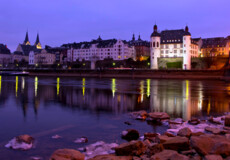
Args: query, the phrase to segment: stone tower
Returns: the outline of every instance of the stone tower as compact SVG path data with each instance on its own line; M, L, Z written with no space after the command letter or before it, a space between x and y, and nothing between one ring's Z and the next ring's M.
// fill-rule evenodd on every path
M151 64L150 68L153 69L158 69L158 59L160 56L160 40L161 42L160 32L159 34L157 30L157 26L155 23L154 27L154 31L151 35L150 44L150 64Z
M191 49L191 34L190 34L188 26L186 26L185 29L185 33L183 37L183 69L186 70L190 70L191 68L191 51L190 53Z

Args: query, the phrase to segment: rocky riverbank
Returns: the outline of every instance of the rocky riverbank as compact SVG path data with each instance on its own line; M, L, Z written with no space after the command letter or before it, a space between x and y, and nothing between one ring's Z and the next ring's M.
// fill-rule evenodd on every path
M131 118L138 120L145 121L150 124L160 124L168 127L167 131L163 134L148 132L141 136L138 131L134 129L128 129L121 132L121 137L127 141L127 142L121 144L111 143L110 144L100 141L82 148L74 149L58 149L50 156L50 160L82 160L86 159L95 160L203 160L215 160L230 159L230 113L219 117L210 117L206 120L202 120L194 118L188 121L184 121L180 118L175 119L171 119L167 113L161 112L154 112L148 113L145 111L139 111L130 113ZM31 149L35 140L34 138L28 135L22 135L12 139L5 147L14 149L25 150ZM87 143L88 141L87 137L82 137L74 141L76 143ZM31 159L38 160L43 158L37 157L31 157ZM65 138L56 135L51 138ZM132 125L128 122L124 123L128 125Z

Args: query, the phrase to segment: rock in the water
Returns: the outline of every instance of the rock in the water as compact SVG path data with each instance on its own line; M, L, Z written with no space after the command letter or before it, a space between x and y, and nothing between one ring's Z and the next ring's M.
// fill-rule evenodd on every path
M88 138L86 137L82 137L77 139L73 142L76 143L87 143L88 142Z
M219 155L206 155L204 158L204 160L223 160L223 158Z
M146 119L148 114L145 110L140 110L142 111L133 112L129 114L134 118L138 120L145 120Z
M55 151L50 158L50 160L83 160L85 159L85 155L76 150L72 149L59 149Z
M206 126L205 131L210 132L214 134L220 134L221 132L222 131L218 128L211 127L207 127Z
M155 141L156 137L160 134L156 133L144 133L144 139L147 139L151 141L151 142L155 142L156 140Z
M179 136L186 137L190 137L192 133L190 129L187 127L180 129L177 134Z
M183 151L191 149L190 148L189 143L189 139L185 137L181 137L177 136L178 137L169 137L168 141L167 139L164 143L162 143L164 148L167 149L179 151Z
M115 151L116 155L126 156L129 155L136 156L140 155L145 152L147 148L146 147L142 141L131 141L131 142L120 144L117 148L116 146Z
M187 156L183 155L180 154L175 151L171 150L163 150L162 152L158 153L157 153L151 157L151 160L189 160L189 158Z
M54 139L58 139L63 138L59 135L55 135L50 138Z
M192 136L190 139L190 143L192 148L193 148L200 154L205 155L212 154L216 154L221 155L227 157L225 156L230 156L230 141L227 140L226 137L218 135L203 135L199 136Z
M131 123L127 121L125 121L124 124L129 125L131 125Z
M19 136L18 136L9 141L8 144L5 145L6 148L9 148L23 150L28 150L32 148L33 146L34 138L28 135L21 135Z
M230 127L230 115L226 115L225 118L225 123L224 121L225 126L226 126Z
M170 119L170 117L167 113L163 112L150 112L152 113L148 113L148 121L159 121L167 119Z
M132 160L132 156L117 156L110 154L106 155L99 155L94 157L88 160Z
M85 154L87 159L90 158L92 158L98 155L104 155L111 154L115 153L114 148L118 146L118 144L114 143L108 144L102 141L99 141L93 144L91 144L86 147L85 147L84 151L85 151L84 155Z
M222 124L222 122L221 117L217 118L209 117L208 121L215 124Z
M164 150L164 148L162 144L154 143L152 143L152 144L148 146L148 148L146 152L150 157L155 154L160 152Z
M167 132L166 132L163 134L169 137L175 137L175 135L171 133Z
M166 135L160 135L156 137L156 141L159 143L163 143L169 140L171 137L169 137Z
M137 140L139 137L140 136L138 131L134 129L128 129L122 132L122 138L128 141L135 140Z
M42 160L44 158L37 156L34 156L30 157L30 160Z
M193 118L187 122L192 125L196 125L200 123L200 120L196 118Z
M169 124L182 124L183 123L183 119L179 118L177 118L173 120L169 120Z

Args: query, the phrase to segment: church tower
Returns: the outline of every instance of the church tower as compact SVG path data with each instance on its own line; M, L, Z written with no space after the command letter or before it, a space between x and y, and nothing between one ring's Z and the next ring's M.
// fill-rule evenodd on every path
M30 45L28 34L28 30L26 33L25 41L24 39L23 45Z
M39 38L39 34L37 34L36 43L35 41L34 47L35 45L37 49L42 49L42 48Z
M185 32L183 38L183 53L184 51L183 56L183 69L186 70L190 70L191 68L191 34L190 34L188 26L185 27Z
M157 26L155 23L154 27L154 31L151 35L150 44L150 64L151 64L150 68L153 69L158 69L158 59L160 56L160 43L161 39L160 32L159 34L157 30Z

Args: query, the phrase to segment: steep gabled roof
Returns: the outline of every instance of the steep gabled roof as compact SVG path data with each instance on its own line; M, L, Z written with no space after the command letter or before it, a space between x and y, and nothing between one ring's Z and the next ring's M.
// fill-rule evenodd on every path
M28 56L30 51L34 51L36 53L40 53L42 49L37 49L36 46L32 46L28 45L20 44L21 47L24 55Z
M183 36L189 34L187 33L182 29L178 30L166 30L161 32L161 44L174 43L182 43L183 41Z

